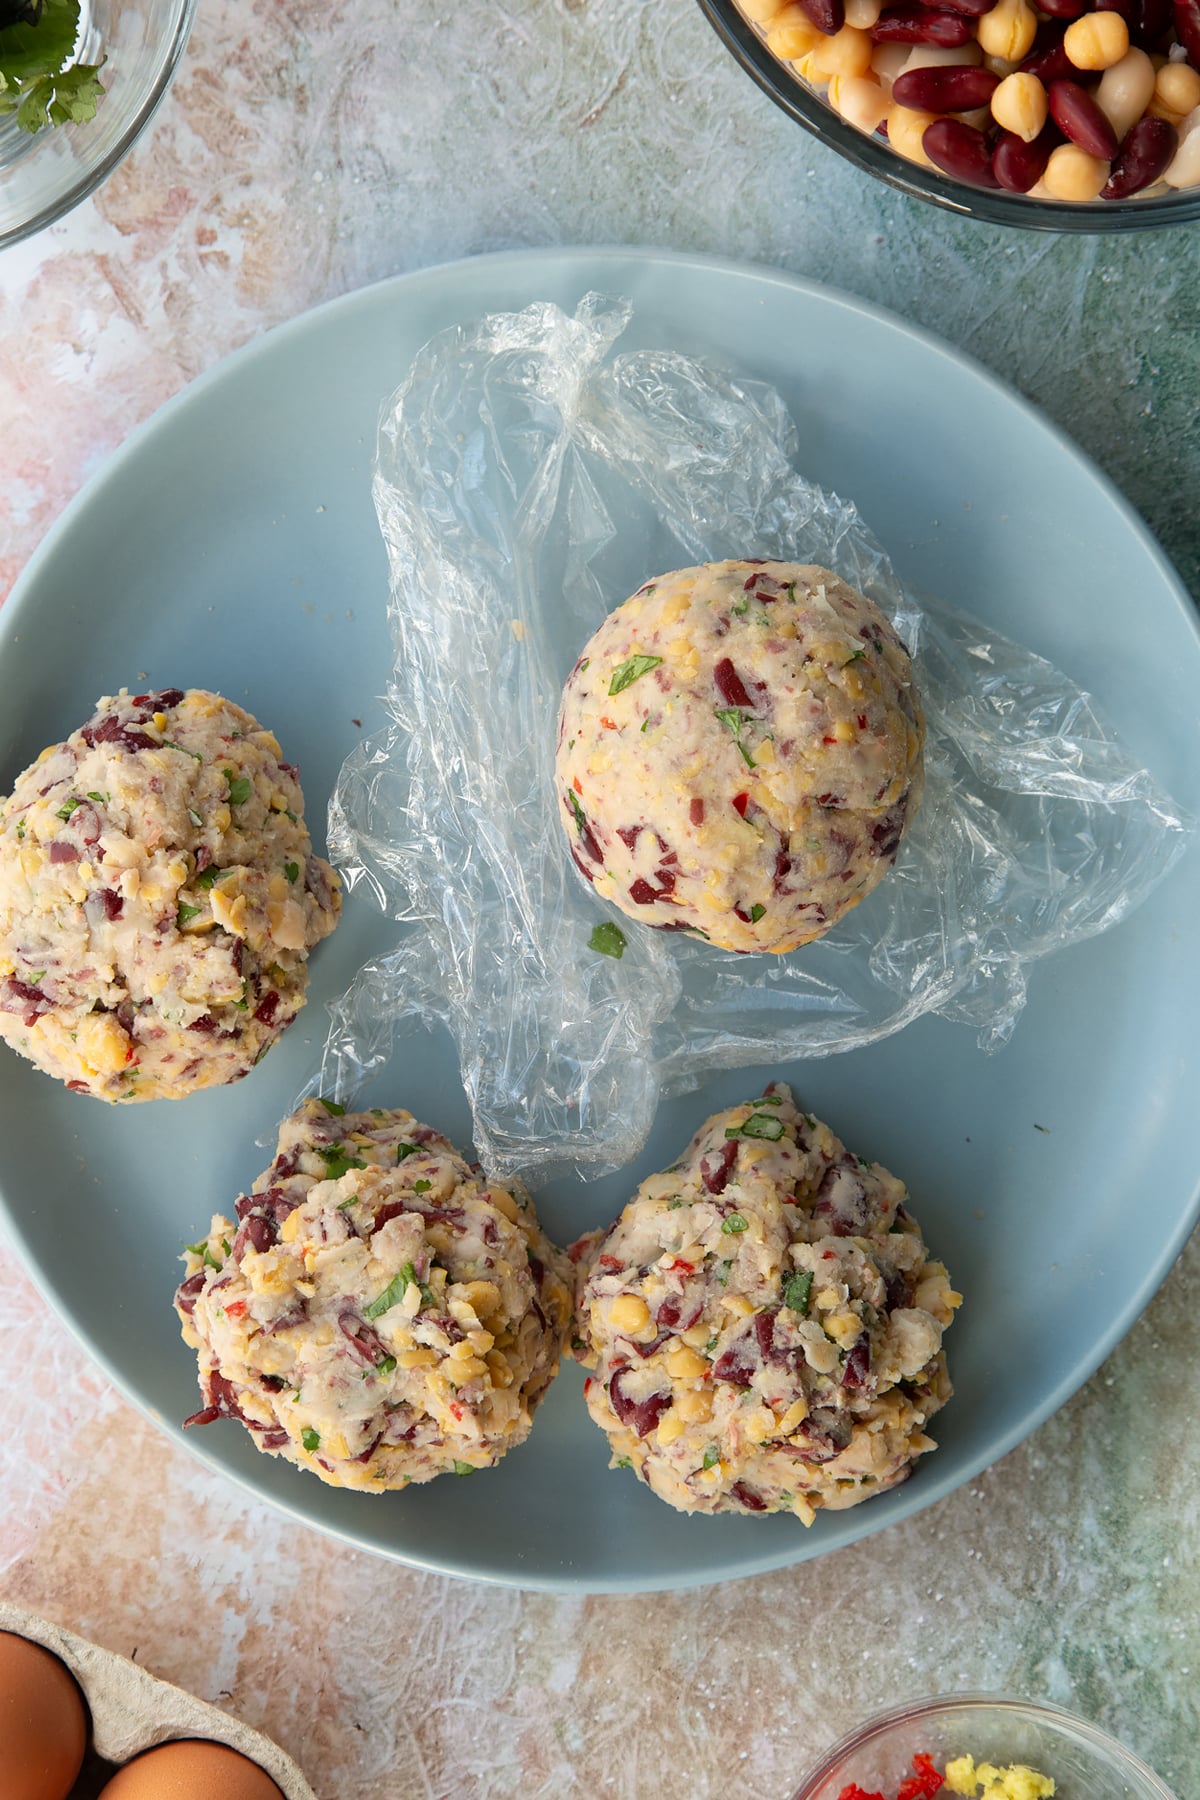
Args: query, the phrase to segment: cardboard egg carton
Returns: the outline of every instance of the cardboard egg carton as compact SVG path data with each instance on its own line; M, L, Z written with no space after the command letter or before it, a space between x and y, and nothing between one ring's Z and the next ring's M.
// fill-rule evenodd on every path
M91 1749L105 1761L119 1766L144 1751L167 1742L187 1738L208 1739L234 1749L260 1766L277 1784L287 1800L318 1800L297 1765L271 1740L226 1713L150 1673L124 1657L108 1651L21 1608L0 1601L0 1630L24 1637L46 1648L70 1668L88 1703L92 1722Z

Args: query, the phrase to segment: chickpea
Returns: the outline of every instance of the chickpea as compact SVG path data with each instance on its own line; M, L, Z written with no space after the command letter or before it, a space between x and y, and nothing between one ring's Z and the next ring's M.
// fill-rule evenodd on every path
M789 4L777 16L767 34L767 44L772 53L784 60L793 61L806 56L824 37L799 4Z
M873 133L888 113L890 102L880 83L868 76L858 77L837 76L831 80L828 92L829 101L843 119L868 135Z
M1005 77L992 95L990 104L992 116L1002 129L1013 132L1025 142L1031 142L1041 133L1048 115L1048 102L1045 87L1037 77L1028 73L1016 72Z
M976 36L984 55L1002 58L1009 62L1020 62L1032 48L1037 28L1037 14L1026 0L998 0L997 5L977 20Z
M1109 176L1110 164L1106 161L1091 155L1072 143L1064 143L1051 152L1042 180L1046 193L1052 198L1063 201L1082 202L1096 199Z
M1088 71L1104 70L1117 64L1123 59L1130 47L1128 26L1121 14L1111 11L1100 11L1083 15L1067 26L1063 39L1063 48L1075 68Z
M888 135L889 144L898 154L915 163L926 166L932 166L921 142L925 131L938 115L892 104L887 115Z
M1154 97L1162 106L1181 118L1190 113L1200 104L1200 73L1184 62L1167 62L1158 70L1154 90Z
M828 79L834 76L865 76L870 69L874 45L868 32L847 25L832 36L823 38L811 53L811 63L814 70Z

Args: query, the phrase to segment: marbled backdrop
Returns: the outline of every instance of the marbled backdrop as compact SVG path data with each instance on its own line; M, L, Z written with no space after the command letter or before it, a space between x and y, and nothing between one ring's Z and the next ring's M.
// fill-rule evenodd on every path
M830 1740L878 1705L952 1685L1027 1690L1087 1712L1142 1752L1187 1800L1200 1793L1200 1436L1197 1431L1199 1249L1195 1240L1142 1321L1080 1395L981 1480L887 1533L789 1573L675 1596L563 1600L446 1581L352 1555L266 1511L191 1462L112 1393L5 1254L0 1265L0 1590L271 1731L305 1768L323 1800L536 1800L599 1793L621 1800L783 1800L802 1769ZM791 127L729 62L691 0L529 0L441 7L433 0L203 0L188 56L149 134L102 192L56 228L0 256L0 595L68 499L146 415L234 346L317 302L382 276L494 247L626 242L707 251L782 266L883 304L956 342L1045 407L1114 476L1166 544L1193 590L1200 584L1200 538L1192 512L1200 477L1200 234L1193 229L1098 239L1001 232L919 206L866 179Z

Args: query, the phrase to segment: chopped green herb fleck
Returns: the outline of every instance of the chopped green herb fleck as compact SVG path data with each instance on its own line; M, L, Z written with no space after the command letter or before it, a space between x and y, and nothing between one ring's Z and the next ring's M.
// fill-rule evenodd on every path
M726 1139L739 1137L772 1141L779 1141L785 1135L785 1128L781 1119L765 1114L755 1113L745 1120L743 1125L727 1128L725 1134Z
M610 696L614 696L625 690L643 675L661 664L662 657L639 654L626 659L612 674L608 691Z
M240 776L235 776L232 770L227 769L222 772L229 784L228 799L232 805L242 805L249 799L251 791L251 783L248 777Z
M191 757L199 763L203 763L203 757L200 753L189 750L176 742L164 739L162 742L162 747L174 749L181 753Z
M318 1432L311 1427L303 1427L301 1434L302 1445L307 1452L312 1453L320 1447L320 1437Z
M297 823L298 821L297 815L292 810L285 808L284 811L285 816L293 823Z
M862 649L857 649L842 666L847 667L860 660L865 660L867 652Z
M798 1314L804 1315L808 1309L814 1277L810 1271L798 1271L788 1276L783 1284L782 1295L783 1304Z
M186 1244L185 1249L188 1253L202 1257L207 1248L207 1241L201 1241L195 1244Z
M89 791L86 797L90 800L102 804L108 804L110 800L110 795L96 791Z
M650 724L650 718L647 717L640 728L641 733L644 734L647 730Z
M221 1244L225 1256L228 1257L231 1253L231 1247L230 1242L226 1239L222 1237Z
M83 802L76 796L70 796L57 811L55 816L65 821L69 820L73 813Z
M19 841L24 839L26 832L25 820L23 818L18 821L16 829L16 835Z
M617 1457L613 1466L617 1468L629 1469L633 1466L631 1458L627 1456Z
M333 1116L339 1117L344 1116L346 1110L344 1105L323 1096L318 1096L320 1104Z
M199 906L195 906L181 901L177 907L177 926L181 929L193 918L197 916L203 909Z
M730 1271L732 1267L732 1258L719 1263L717 1274L717 1279L721 1286L726 1286L728 1281Z
M215 1270L219 1271L223 1268L223 1264L215 1258L209 1247L205 1245L203 1256L203 1261L206 1266L210 1266Z
M733 604L730 609L732 614L738 616L744 616L748 610L749 604L749 598L745 597L741 600Z
M287 862L284 867L284 871L289 884L294 884L298 878L299 874L299 865L295 862Z
M378 1373L382 1375L387 1375L395 1371L397 1364L397 1360L394 1356L388 1355L381 1359L375 1366Z
M704 1347L705 1354L710 1355L713 1349L717 1346L719 1339L719 1334L714 1334L709 1338Z
M325 1179L335 1180L346 1174L351 1168L360 1169L367 1167L364 1160L348 1155L346 1145L336 1145L329 1148L317 1146L317 1153L326 1163Z
M704 1470L712 1469L720 1460L720 1450L718 1444L712 1443L705 1450L702 1466Z
M405 1264L400 1272L375 1299L364 1308L365 1316L370 1320L376 1319L402 1300L410 1282L415 1282L415 1272L411 1263Z
M721 1229L724 1235L735 1235L745 1232L748 1228L748 1222L744 1216L738 1213L732 1213L723 1219Z
M414 1183L414 1191L417 1193L424 1193L429 1191L432 1185L429 1180L419 1180Z
M588 940L588 947L595 952L618 960L622 958L627 941L623 933L617 925L611 921L604 921L593 928Z
M454 1473L458 1476L468 1476L476 1472L475 1466L467 1462L455 1459L454 1464Z
M675 1197L668 1202L668 1210L675 1210L681 1208L684 1203L681 1198Z
M242 985L242 992L240 997L233 1003L238 1010L248 1010L248 980L244 978Z
M715 717L731 732L746 765L752 769L757 766L742 741L741 735L745 722L745 717L740 708L717 709Z
M208 890L221 878L224 872L214 865L195 875L195 886Z
M765 1093L756 1099L754 1103L757 1106L769 1105L780 1106L784 1103L781 1095Z
M397 1146L396 1157L397 1164L401 1163L411 1156L421 1154L421 1147L412 1143L403 1142Z
M577 795L573 789L568 789L568 798L572 808L577 829L582 834L587 827L586 817L579 799Z
M761 903L755 903L750 910L750 917L751 923L757 923L765 915L766 909L765 905Z

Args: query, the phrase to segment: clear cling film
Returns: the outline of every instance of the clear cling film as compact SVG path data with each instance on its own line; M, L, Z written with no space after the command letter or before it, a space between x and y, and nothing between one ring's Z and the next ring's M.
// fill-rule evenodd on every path
M795 472L796 427L777 393L685 353L619 347L637 328L628 303L592 293L571 316L547 303L443 332L426 345L381 417L373 494L391 565L387 724L346 759L330 808L330 852L348 888L367 890L398 926L395 950L363 968L335 1006L315 1089L345 1101L390 1057L397 1030L441 1022L454 1037L481 1159L496 1177L576 1165L594 1172L630 1161L645 1140L659 1096L693 1087L707 1071L818 1056L872 1044L930 1011L971 1027L984 1048L1000 1048L1018 1023L1033 960L1118 923L1164 875L1187 843L1192 824L1127 753L1068 675L937 598L907 594L854 508ZM925 800L884 883L822 939L786 956L741 956L620 919L620 957L589 947L597 925L618 921L571 866L552 772L560 691L580 648L606 613L654 573L728 556L823 563L883 607L909 647L928 726Z

